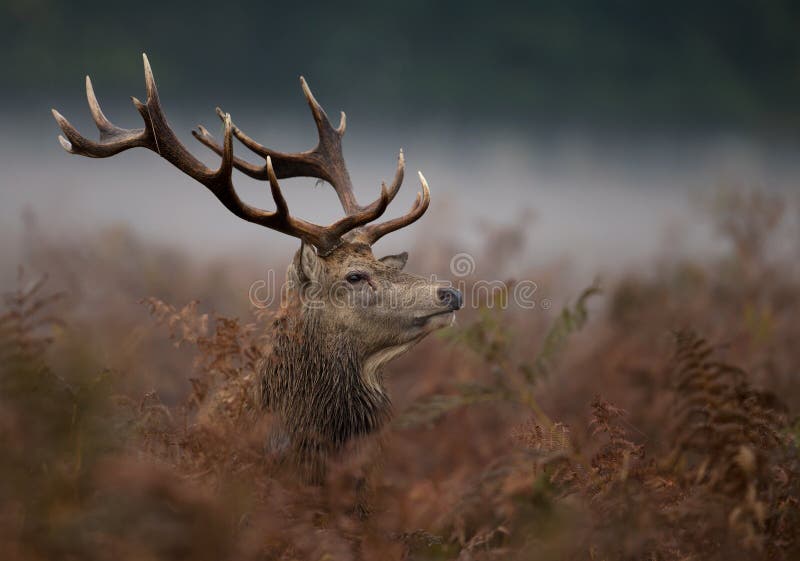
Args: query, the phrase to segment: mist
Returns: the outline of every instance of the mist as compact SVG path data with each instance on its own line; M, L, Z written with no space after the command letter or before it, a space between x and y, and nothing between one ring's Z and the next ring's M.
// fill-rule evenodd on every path
M415 171L422 170L432 189L432 210L416 227L401 230L380 245L388 252L408 247L420 233L449 240L462 252L478 248L487 224L501 225L523 220L528 238L525 253L531 263L568 262L575 274L585 278L622 267L642 267L648 258L665 253L695 255L714 251L718 244L705 221L697 220L701 201L717 189L748 187L790 193L797 187L800 170L796 144L720 134L681 136L603 133L596 130L533 130L528 133L487 126L468 130L421 125L393 129L360 124L350 117L344 148L356 192L362 202L376 198L381 181L391 180L400 146L408 163L404 185L386 216L407 211L420 187ZM291 253L297 241L235 219L202 187L147 150L132 150L108 160L91 160L67 154L56 141L59 130L47 111L24 119L6 114L0 144L4 174L0 185L4 280L9 281L17 264L23 263L23 216L31 216L59 236L117 226L129 227L140 237L204 259L233 256L254 263ZM312 118L270 116L269 108L246 107L238 112L248 119L237 123L263 144L285 151L308 149L315 142ZM309 220L328 224L342 213L332 188L308 178L282 181L292 212ZM215 116L209 111L202 115L179 114L172 122L187 146L210 166L217 166L217 157L187 134L199 122L221 135ZM267 186L236 172L235 182L242 197L256 207L273 208ZM86 108L75 105L62 111L86 135L95 134ZM135 126L134 108L115 108L111 118ZM236 154L257 161L242 145L235 145Z

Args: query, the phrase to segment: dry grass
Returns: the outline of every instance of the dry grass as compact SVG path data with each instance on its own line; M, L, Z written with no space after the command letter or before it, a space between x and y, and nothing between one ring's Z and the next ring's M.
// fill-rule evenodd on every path
M800 438L797 341L800 294L798 271L768 251L780 231L783 203L759 194L717 199L711 216L732 250L716 263L679 262L648 267L654 274L626 274L574 297L557 313L491 308L465 312L457 329L427 342L391 366L390 387L397 411L393 426L352 451L321 488L304 486L268 449L271 419L260 411L256 399L258 363L269 350L272 314L228 310L243 320L212 313L221 308L246 275L220 273L204 284L200 266L114 232L115 247L123 247L127 259L116 269L108 234L77 247L40 241L29 247L31 264L51 272L51 282L20 280L20 288L6 298L0 322L0 546L6 559L376 560L591 559L795 559L800 557ZM524 237L500 230L484 247L483 267L501 272L522 250ZM369 514L358 516L364 490L357 487L367 473ZM202 296L209 304L181 301L180 294ZM418 255L419 263L438 263L436 253ZM181 288L174 278L195 279ZM93 278L79 282L89 267Z

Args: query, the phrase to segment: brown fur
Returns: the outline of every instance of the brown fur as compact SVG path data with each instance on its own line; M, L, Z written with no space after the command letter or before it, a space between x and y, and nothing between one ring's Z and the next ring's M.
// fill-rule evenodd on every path
M284 430L273 438L272 446L286 450L311 479L318 480L324 476L324 461L351 441L378 431L391 415L391 403L383 385L382 365L406 351L430 332L451 323L453 317L435 295L438 283L400 271L405 255L376 260L367 244L345 243L328 255L320 257L309 245L302 245L287 273L287 290L281 315L276 322L274 347L264 366L262 376L262 400L265 407L278 415ZM366 280L353 284L345 280L354 270L368 276ZM423 323L419 317L439 312Z

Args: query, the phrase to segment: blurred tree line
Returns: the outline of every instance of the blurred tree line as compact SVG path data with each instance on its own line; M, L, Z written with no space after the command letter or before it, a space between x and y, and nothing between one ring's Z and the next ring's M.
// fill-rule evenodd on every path
M0 0L0 56L4 57L3 97L48 101L81 95L81 74L91 73L101 98L142 93L140 52L147 51L162 89L191 101L199 96L210 102L246 101L285 106L299 102L297 75L304 74L331 110L341 107L389 119L515 123L544 122L632 127L711 126L790 130L800 124L800 2L789 0L674 0L667 2L568 0L508 1L441 0L301 2L244 0L234 3L188 0L124 2L105 0Z

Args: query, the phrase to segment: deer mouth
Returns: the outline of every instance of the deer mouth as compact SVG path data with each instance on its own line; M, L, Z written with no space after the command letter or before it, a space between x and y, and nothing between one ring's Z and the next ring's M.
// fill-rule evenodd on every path
M413 322L415 326L424 326L430 323L432 319L442 316L450 316L450 321L446 325L451 325L455 318L454 310L448 309L437 311L437 312L414 318ZM445 324L441 325L445 326Z

